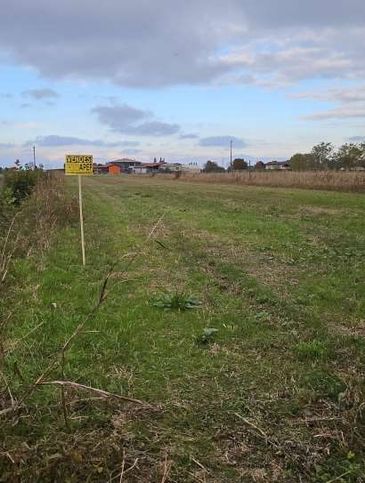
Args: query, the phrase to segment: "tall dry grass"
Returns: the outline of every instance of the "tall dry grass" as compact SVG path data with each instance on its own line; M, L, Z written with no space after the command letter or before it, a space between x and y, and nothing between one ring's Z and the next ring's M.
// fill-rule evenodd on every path
M365 172L314 171L303 172L287 171L245 171L240 173L197 173L195 174L183 173L179 180L193 182L222 183L244 185L307 189L344 191L365 192Z
M76 198L70 196L66 191L64 176L45 174L40 177L31 194L20 205L12 204L8 205L4 202L0 204L0 293L4 289L2 285L8 274L12 264L16 259L30 256L34 253L40 254L49 247L55 228L64 225L78 221L78 207Z

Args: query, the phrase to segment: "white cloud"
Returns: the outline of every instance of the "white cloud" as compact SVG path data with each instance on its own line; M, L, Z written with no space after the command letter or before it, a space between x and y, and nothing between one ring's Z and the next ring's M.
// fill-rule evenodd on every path
M335 107L314 113L303 117L304 119L309 120L347 119L352 118L365 118L365 85L355 85L351 84L345 88L333 88L325 90L316 91L300 92L292 95L292 97L299 99L312 99L324 102L335 104Z
M347 106L347 105L324 111L311 114L303 117L303 119L310 120L320 121L321 120L335 119L358 118L365 118L365 104L361 105L355 106Z
M299 92L291 95L291 97L301 99L313 99L321 101L330 102L356 103L361 102L365 102L365 85L355 85L351 84L346 88L332 88L324 90L316 91Z
M114 131L131 135L154 136L166 136L175 134L180 130L180 126L177 124L172 124L163 122L153 119L153 115L150 111L146 111L132 107L126 104L121 105L107 106L98 106L92 109L92 112L96 113L100 122L110 127Z
M96 0L66 0L56 3L45 0L13 0L2 11L0 19L0 53L23 65L34 67L44 76L59 78L72 77L83 79L106 79L120 85L138 87L156 87L165 85L210 83L222 79L238 81L249 80L265 85L274 86L313 76L333 78L361 78L365 71L365 59L363 55L365 4L362 0L308 0L304 2L289 0L244 0L189 0L173 3L169 0L106 0L101 4Z

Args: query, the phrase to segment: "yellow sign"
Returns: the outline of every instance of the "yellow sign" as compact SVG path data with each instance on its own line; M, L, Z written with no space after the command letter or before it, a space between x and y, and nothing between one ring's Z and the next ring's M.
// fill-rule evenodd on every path
M93 155L66 155L65 162L65 175L93 175Z

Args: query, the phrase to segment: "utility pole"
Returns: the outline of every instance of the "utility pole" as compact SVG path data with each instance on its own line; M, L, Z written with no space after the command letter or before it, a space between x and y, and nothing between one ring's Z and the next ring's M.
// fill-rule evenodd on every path
M33 170L35 170L36 166L36 148L37 147L33 146Z
M230 144L230 166L231 170L233 166L232 153L232 148L233 142L231 139Z

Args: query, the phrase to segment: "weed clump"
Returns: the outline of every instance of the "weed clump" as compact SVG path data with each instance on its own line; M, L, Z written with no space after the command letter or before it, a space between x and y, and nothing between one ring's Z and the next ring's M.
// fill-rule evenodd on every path
M169 310L185 311L186 310L195 309L201 306L201 302L195 298L183 292L175 292L173 293L169 293L163 294L156 298L153 303L154 306L162 309Z
M202 334L199 335L196 339L196 343L199 345L207 345L212 342L213 342L218 331L218 329L209 327L210 328L204 328Z

